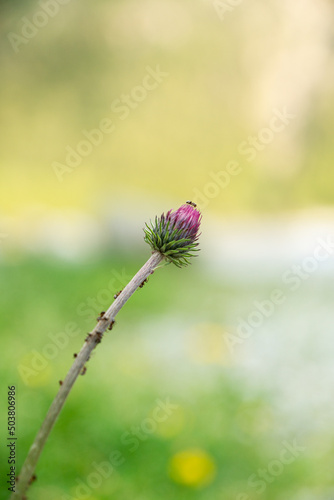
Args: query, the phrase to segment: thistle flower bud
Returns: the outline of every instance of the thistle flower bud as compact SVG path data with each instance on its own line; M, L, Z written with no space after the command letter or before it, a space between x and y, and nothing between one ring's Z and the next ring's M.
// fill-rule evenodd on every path
M150 221L150 227L147 223L144 229L145 236L144 240L151 246L152 250L162 253L167 261L174 263L176 266L181 267L189 264L189 257L193 257L195 252L200 250L196 248L198 245L199 229L202 216L193 204L188 203L183 205L175 211L169 210L166 215L162 214L160 218L156 217L154 222Z

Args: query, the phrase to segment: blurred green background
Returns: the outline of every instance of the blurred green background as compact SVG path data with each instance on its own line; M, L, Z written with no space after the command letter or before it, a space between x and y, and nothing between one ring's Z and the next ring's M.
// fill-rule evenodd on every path
M333 4L331 0L295 2L288 0L106 1L48 0L1 2L1 76L0 291L2 343L1 381L1 498L7 498L7 385L17 385L17 473L57 389L96 318L150 255L141 231L145 221L191 199L203 212L201 252L190 267L180 270L169 265L157 271L120 312L115 329L107 334L87 365L87 373L78 380L42 454L28 498L39 500L121 499L333 500L333 381L333 253L329 242L334 240L332 133L334 123ZM271 298L274 289L279 289L286 300L274 306ZM328 252L322 244L322 259L315 257L319 241L327 241Z

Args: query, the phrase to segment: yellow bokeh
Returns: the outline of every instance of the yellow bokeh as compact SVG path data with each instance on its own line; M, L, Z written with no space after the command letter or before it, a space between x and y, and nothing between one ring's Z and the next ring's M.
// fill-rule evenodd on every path
M169 470L170 477L176 482L188 486L197 488L206 486L212 482L216 474L216 466L213 458L205 451L200 449L195 448L182 451L175 454L170 461Z

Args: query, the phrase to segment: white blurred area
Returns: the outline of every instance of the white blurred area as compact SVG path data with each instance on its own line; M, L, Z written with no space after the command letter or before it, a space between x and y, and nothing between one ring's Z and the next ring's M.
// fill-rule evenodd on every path
M334 238L334 209L327 207L320 207L272 215L251 214L242 216L217 216L208 209L202 210L203 220L201 229L199 265L211 274L211 278L246 281L254 278L258 281L270 279L290 264L312 255L320 239ZM167 199L144 202L142 198L132 196L131 201L118 199L112 206L102 201L100 212L95 215L78 210L51 210L41 205L31 206L17 216L8 216L0 218L0 258L5 261L15 255L48 255L71 261L91 259L109 249L122 251L131 249L145 251L146 245L143 241L143 228L146 223L170 209L176 210L181 204ZM334 272L334 259L328 259L320 267L326 272Z
M235 217L218 219L214 217L207 222L207 226L204 230L207 237L203 238L202 248L205 255L207 268L216 276L243 282L250 280L260 283L271 279L281 273L294 263L299 264L306 258L312 257L320 240L330 240L334 243L334 209L321 207L273 216L259 216L251 215L241 218ZM319 263L318 272L332 275L334 271L334 255Z

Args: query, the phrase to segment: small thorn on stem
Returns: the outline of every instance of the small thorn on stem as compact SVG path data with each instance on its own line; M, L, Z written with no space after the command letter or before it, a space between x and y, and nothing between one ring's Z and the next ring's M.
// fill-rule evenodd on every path
M77 357L77 353L74 353L73 356L75 359Z
M33 474L30 479L29 481L29 485L30 485L37 480L37 478L36 474Z

